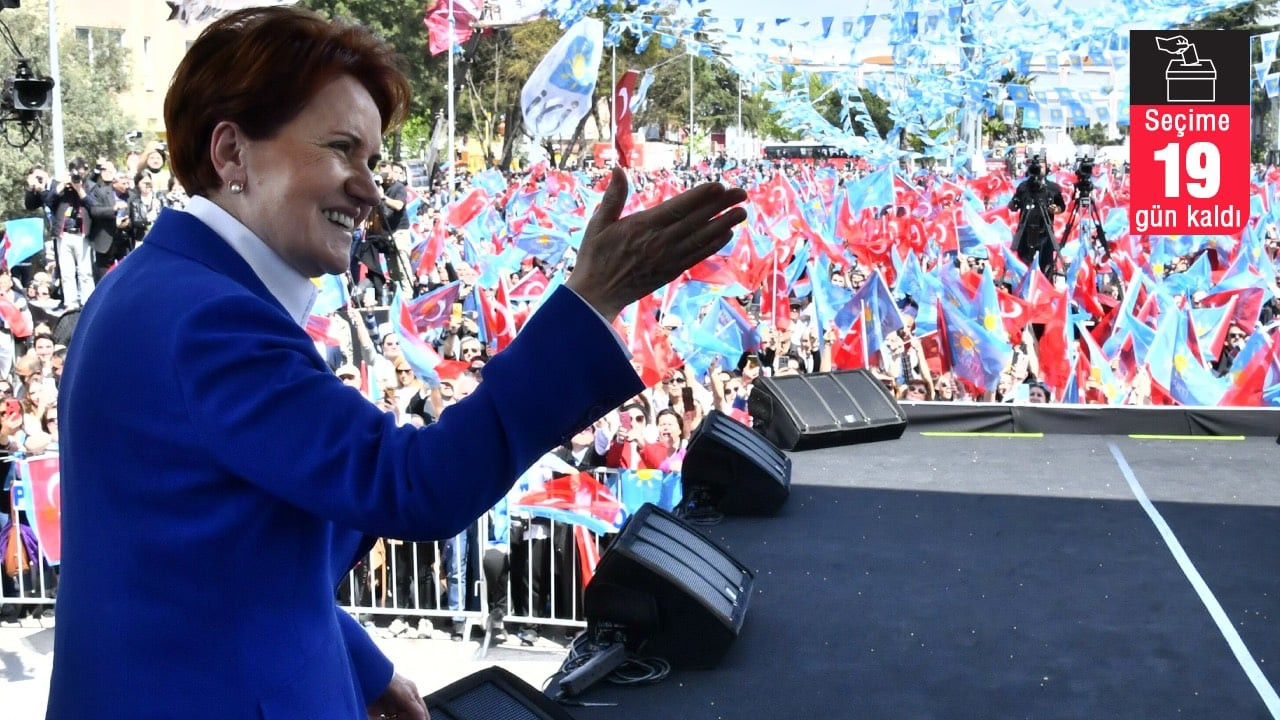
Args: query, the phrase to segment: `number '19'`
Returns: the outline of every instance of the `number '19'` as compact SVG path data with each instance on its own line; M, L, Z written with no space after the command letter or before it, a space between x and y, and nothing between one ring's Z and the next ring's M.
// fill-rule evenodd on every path
M1185 184L1187 192L1193 197L1202 199L1214 197L1218 191L1220 183L1220 156L1217 146L1210 142L1193 142L1187 149L1185 164L1186 174L1191 180ZM1180 143L1170 143L1154 153L1154 159L1164 164L1164 195L1168 198L1180 197L1181 184L1180 169Z

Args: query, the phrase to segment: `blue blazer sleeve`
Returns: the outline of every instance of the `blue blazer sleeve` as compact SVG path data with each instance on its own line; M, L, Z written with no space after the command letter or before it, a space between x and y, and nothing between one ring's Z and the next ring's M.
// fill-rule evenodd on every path
M177 322L171 354L186 372L176 378L198 443L229 474L246 480L287 504L368 534L417 540L454 536L505 494L515 478L544 453L642 387L608 327L569 289L561 289L532 317L513 343L488 363L475 393L444 411L439 421L423 429L400 425L341 382L315 357L312 341L283 315L265 311L254 298L235 297L205 303Z
M511 344L488 363L478 389L425 429L399 425L332 374L310 340L227 243L188 214L165 211L142 246L103 279L80 315L60 386L63 551L48 719L163 717L181 706L185 718L355 717L387 687L392 667L360 626L335 607L335 588L368 535L423 540L455 535L496 502L535 459L643 388L625 352L591 308L564 287L552 294Z

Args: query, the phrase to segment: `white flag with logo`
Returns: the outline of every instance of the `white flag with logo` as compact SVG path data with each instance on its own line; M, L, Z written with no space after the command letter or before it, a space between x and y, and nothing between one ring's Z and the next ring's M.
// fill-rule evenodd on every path
M603 23L595 18L583 18L568 30L541 61L522 89L521 102L525 126L535 138L563 137L572 133L578 123L589 111L602 57Z

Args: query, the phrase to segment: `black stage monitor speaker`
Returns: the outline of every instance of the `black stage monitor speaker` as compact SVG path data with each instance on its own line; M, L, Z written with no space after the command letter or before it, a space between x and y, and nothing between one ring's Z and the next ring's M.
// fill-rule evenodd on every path
M598 562L593 578L584 590L584 614L588 622L588 633L598 642L625 642L628 650L637 655L663 658L677 668L708 669L715 665L740 633L754 581L754 574L694 528L652 504L645 504L632 516Z
M493 666L467 676L424 697L430 716L434 720L573 720L572 716L561 706L507 670Z
M783 451L896 439L905 431L907 419L898 403L885 386L865 369L779 377L761 377L753 382L748 404L754 427Z
M683 497L699 505L704 501L720 512L731 515L764 515L776 513L788 497L791 474L791 459L760 434L729 416L713 409L692 434L682 466L682 483Z

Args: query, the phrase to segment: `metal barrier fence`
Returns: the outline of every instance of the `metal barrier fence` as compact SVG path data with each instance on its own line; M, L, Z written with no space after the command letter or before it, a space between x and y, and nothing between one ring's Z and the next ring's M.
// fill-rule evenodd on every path
M0 614L0 618L8 619L16 613L28 612L38 616L55 604L57 569L48 565L42 557L30 559L28 569L11 576L6 572L0 574Z
M587 627L582 607L582 569L572 525L512 512L508 544L491 541L492 510L454 539L431 542L408 542L382 538L338 586L337 604L367 625L388 627L400 620L399 630L416 632L424 619L435 633L441 624L449 631L460 630L467 639L478 629L485 634L484 651L501 625L513 634L531 629L543 635L562 631L566 636ZM36 608L52 607L56 597L57 569L33 558L30 569L14 577L4 576L0 592L0 605ZM618 496L617 470L598 468L593 475ZM597 558L607 545L609 539L588 534Z
M339 588L338 605L366 623L388 627L398 618L402 632L412 632L422 620L432 623L434 633L439 623L451 631L460 630L467 639L476 629L484 633L483 653L500 627L512 634L534 631L540 635L562 633L567 637L587 626L582 606L583 573L572 525L545 518L511 512L508 544L499 544L492 540L494 521L492 510L457 537L443 541L408 543L383 538L353 570ZM593 474L621 500L616 470L598 467ZM608 539L589 534L596 557L607 547Z

